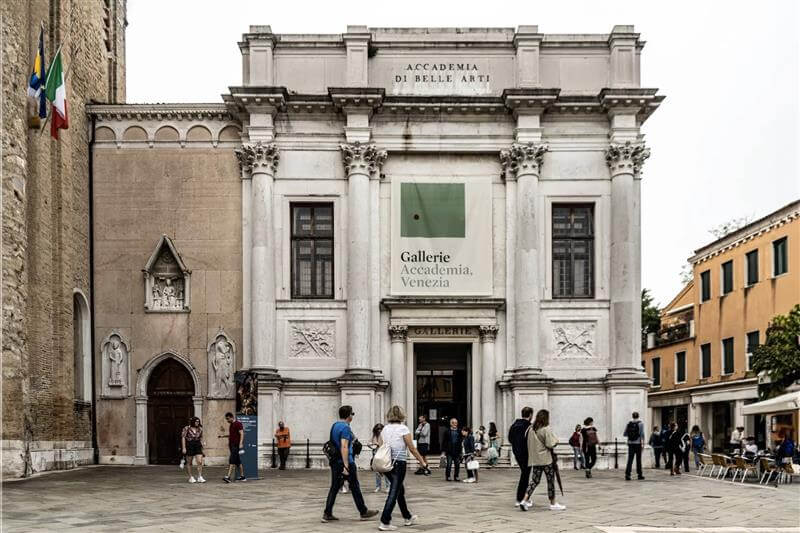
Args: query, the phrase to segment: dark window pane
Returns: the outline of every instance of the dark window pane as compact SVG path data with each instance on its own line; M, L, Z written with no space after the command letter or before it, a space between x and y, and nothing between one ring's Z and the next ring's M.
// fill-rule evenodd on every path
M747 276L747 285L751 285L758 282L758 250L754 250L746 254Z
M711 344L705 344L701 346L701 377L706 378L711 377Z
M747 333L747 344L746 349L747 365L747 369L750 370L751 366L751 362L752 356L755 350L759 345L760 341L759 336L759 331L754 331Z
M727 338L722 340L723 348L723 374L730 374L734 372L734 338Z
M773 242L773 249L774 275L777 276L786 273L788 270L788 247L787 238L785 237Z
M569 205L554 205L552 212L552 247L553 297L558 298L589 298L593 296L593 204L571 204Z
M292 226L291 230L292 274L292 298L333 298L333 208L332 204L291 204Z
M676 382L682 382L686 381L686 351L676 353Z
M733 290L733 261L728 261L722 264L722 284L723 282L722 293L727 294Z
M705 301L710 300L710 270L706 270L700 274L701 287L701 301Z
M654 358L652 361L652 372L653 386L660 386L660 358Z

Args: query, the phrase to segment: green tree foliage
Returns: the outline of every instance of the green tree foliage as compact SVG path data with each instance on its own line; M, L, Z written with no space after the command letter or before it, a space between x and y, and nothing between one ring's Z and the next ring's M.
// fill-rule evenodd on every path
M800 378L800 303L786 315L778 315L774 317L767 329L765 342L754 350L751 365L754 372L758 374L762 372L769 378L769 382L760 386L763 398L768 398L778 395L787 387Z
M642 337L642 341L644 344L648 333L657 333L660 327L660 309L653 303L653 298L648 289L643 289L641 296L641 315Z

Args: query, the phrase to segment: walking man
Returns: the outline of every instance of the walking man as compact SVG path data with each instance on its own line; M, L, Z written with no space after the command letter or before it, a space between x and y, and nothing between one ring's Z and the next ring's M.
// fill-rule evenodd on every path
M520 476L517 488L515 505L517 508L525 498L525 494L527 489L532 467L528 465L528 453L526 433L531 424L531 420L533 415L533 409L530 407L523 407L520 418L514 421L509 430L508 439L511 444L513 454L520 470Z
M345 480L347 480L356 506L360 514L362 520L367 520L377 515L378 510L369 510L365 504L360 488L357 476L357 469L354 458L353 443L355 439L350 426L355 413L350 405L342 405L339 410L340 420L334 423L330 430L330 439L331 443L338 453L332 459L330 464L331 472L331 484L327 498L322 520L325 523L339 520L332 513L337 495Z
M418 425L415 432L415 438L417 441L417 448L421 456L425 457L429 451L430 441L430 425L427 421L425 415L418 416ZM429 472L421 464L415 473L417 475L423 475Z
M244 470L241 460L241 455L244 451L243 440L244 442L244 432L242 423L235 419L233 413L229 412L225 414L225 419L229 426L229 435L220 435L219 438L229 438L229 461L228 472L223 478L224 483L231 483L232 479L231 477L235 472L237 465L240 473L236 480L239 481L246 481Z
M652 447L655 459L655 467L656 469L660 468L660 460L663 453L663 443L661 439L661 433L659 430L658 426L654 426L653 431L649 439L648 444Z
M451 467L455 463L455 474L453 480L457 482L459 481L460 460L462 455L463 437L458 428L458 420L451 417L449 429L445 432L442 444L442 455L446 457L446 481L450 481L451 477Z
M642 472L642 447L645 428L643 423L639 418L639 412L632 412L632 419L627 425L624 431L624 436L627 437L628 447L628 455L625 476L625 480L631 480L631 476L632 464L635 456L636 462L637 476L640 481L645 479Z
M285 425L283 421L279 421L278 428L275 433L280 463L279 470L285 470L287 459L290 451L291 445L290 431Z

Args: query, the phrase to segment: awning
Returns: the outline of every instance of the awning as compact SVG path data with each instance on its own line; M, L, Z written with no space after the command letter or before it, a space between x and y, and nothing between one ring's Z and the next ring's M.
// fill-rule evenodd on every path
M753 415L780 412L781 411L789 411L800 410L800 391L785 394L766 400L743 406L742 411L742 415Z

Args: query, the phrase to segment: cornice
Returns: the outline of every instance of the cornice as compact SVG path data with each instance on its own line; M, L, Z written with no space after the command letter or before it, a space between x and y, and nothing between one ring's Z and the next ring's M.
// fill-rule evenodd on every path
M225 121L231 121L235 118L224 103L199 103L195 104L169 103L162 104L86 104L86 111L88 115L97 117L98 121L127 120L200 120L207 119Z
M665 97L657 94L658 89L654 88L603 88L600 92L598 96L599 101L605 111L611 114L622 112L625 113L634 112L639 118L642 123L656 110Z
M346 88L332 87L328 89L328 94L335 107L345 110L362 109L370 113L381 106L385 93L385 89L381 88L351 87Z

